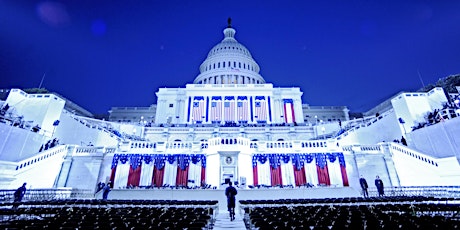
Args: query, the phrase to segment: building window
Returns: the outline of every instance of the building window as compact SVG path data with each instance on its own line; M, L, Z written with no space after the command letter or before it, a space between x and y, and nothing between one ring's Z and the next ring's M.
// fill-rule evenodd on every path
M169 107L172 108L173 108L173 104L169 104Z

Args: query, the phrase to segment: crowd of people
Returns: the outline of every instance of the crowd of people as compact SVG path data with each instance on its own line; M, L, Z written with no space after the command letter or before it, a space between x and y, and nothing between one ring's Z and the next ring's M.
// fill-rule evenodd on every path
M412 126L412 131L425 127L441 122L445 119L443 116L442 111L459 109L459 107L457 104L453 103L447 103L445 104L444 104L442 109L436 109L432 111L427 113L425 116L425 121L419 123L414 126Z
M58 138L53 138L55 139L49 140L44 144L42 144L39 150L39 152L45 151L54 147L58 145L59 145L59 141Z

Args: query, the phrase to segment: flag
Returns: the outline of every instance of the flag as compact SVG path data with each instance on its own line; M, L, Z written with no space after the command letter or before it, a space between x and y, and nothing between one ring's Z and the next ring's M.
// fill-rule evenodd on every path
M225 121L235 121L235 101L233 96L227 96L225 97L224 106L224 117Z
M204 97L194 97L194 99L192 111L192 115L193 121L195 121L199 123L201 123L204 119L205 102Z
M267 104L263 96L259 101L259 97L256 97L254 112L255 120L258 121L266 121L267 119Z
M241 71L237 68L231 67L231 70L238 72Z
M238 121L248 121L249 113L249 102L246 96L240 96L238 97L237 108L237 115Z
M210 116L210 120L213 122L220 121L222 120L222 101L220 96L213 96L211 100Z

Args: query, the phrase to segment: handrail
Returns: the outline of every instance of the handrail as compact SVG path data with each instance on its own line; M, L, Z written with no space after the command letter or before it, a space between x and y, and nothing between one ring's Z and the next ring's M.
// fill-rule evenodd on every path
M60 199L83 198L90 198L94 197L94 193L90 190L83 189L67 188L47 188L43 189L27 189L27 190L24 196L24 200L41 200ZM16 190L14 189L4 189L0 191L0 201L10 201L14 200L14 194Z
M388 144L390 148L389 149L392 154L404 154L404 155L413 157L413 158L424 162L433 166L438 167L439 163L438 165L439 160L438 158L432 157L418 151L411 149L406 146L396 143L390 142L392 143L386 143Z
M353 120L346 125L353 125L336 137L335 138L337 141L341 139L346 136L362 127L366 127L370 126L378 121L394 112L394 111L395 110L391 109L382 114L378 117L371 117L363 118L355 120Z
M36 163L40 162L53 156L56 156L65 155L67 149L67 145L61 145L47 150L37 155L32 156L25 159L21 160L16 163L16 170L23 170L27 167Z

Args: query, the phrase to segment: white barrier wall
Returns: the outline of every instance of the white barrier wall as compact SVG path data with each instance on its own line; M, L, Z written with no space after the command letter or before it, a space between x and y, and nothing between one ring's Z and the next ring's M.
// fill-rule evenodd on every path
M360 127L356 127L341 136L339 142L341 146L357 144L363 145L374 144L385 141L386 142L390 142L396 139L400 140L402 136L396 116L394 113L389 113L384 116L381 114L380 118L376 118L373 120L367 121L362 123Z
M32 132L28 130L8 125L4 123L0 123L0 160L7 161L14 161L26 158L31 156L39 151L41 145L45 143L50 139L37 133Z
M13 112L16 116L23 116L24 121L30 122L34 125L39 125L41 128L41 132L43 132L46 136L50 137L53 133L54 128L53 123L58 120L63 110L65 104L64 100L52 94L28 94L18 89L12 89L5 103L6 103L11 107L7 112Z
M72 144L86 146L91 142L94 146L117 146L118 141L115 135L106 131L95 125L89 124L82 120L81 122L72 117L71 115L63 112L60 118L60 123L57 127L54 136L59 139L60 143L67 144Z
M413 147L421 151L429 154L435 157L447 157L456 156L458 161L460 162L460 116L455 118L451 119L438 123L434 125L417 130L409 134L410 139Z

